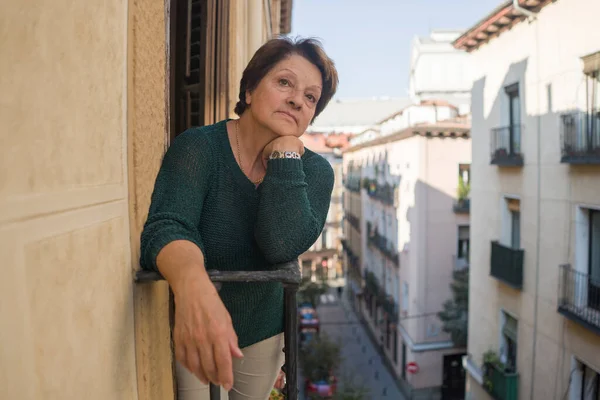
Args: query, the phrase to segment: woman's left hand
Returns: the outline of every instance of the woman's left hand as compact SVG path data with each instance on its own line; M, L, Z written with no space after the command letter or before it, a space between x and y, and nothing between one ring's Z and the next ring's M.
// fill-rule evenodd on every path
M266 167L269 157L273 151L280 151L284 152L289 151L294 151L302 156L305 150L303 142L297 137L293 136L280 136L267 144L263 150L262 157L264 166Z

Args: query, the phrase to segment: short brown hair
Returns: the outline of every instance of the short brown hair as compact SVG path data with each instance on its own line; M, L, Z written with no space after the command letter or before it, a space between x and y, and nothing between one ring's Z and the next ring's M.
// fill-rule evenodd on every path
M248 107L246 100L246 92L254 90L262 80L277 63L294 54L300 55L316 66L321 74L323 85L320 98L317 103L313 121L324 109L336 92L338 83L338 75L334 63L326 54L321 44L317 39L312 38L300 39L302 38L292 39L284 37L269 40L257 50L245 69L242 76L240 84L239 100L236 105L234 112L240 116Z

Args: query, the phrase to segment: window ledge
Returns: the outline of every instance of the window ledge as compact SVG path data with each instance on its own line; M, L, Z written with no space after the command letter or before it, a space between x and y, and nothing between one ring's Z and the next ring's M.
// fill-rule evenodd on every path
M463 357L463 366L466 371L468 371L471 376L475 381L481 385L483 385L483 374L481 370L475 363L472 359L470 355Z

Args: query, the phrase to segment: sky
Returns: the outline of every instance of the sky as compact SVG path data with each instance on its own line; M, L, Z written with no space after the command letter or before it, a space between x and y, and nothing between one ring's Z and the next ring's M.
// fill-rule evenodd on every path
M467 30L505 0L303 0L293 0L291 36L314 37L321 39L326 52L334 61L338 70L340 83L336 98L357 98L386 96L395 97L406 97L408 88L410 51L412 41L415 36L428 36L431 30L439 29L446 30Z

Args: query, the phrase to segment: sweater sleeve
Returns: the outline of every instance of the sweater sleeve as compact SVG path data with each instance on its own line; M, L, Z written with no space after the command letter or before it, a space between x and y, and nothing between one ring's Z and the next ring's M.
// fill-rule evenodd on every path
M293 260L310 248L320 235L327 217L334 181L334 175L333 170L329 162L319 155L314 154L304 159L275 159L268 162L267 171L263 182L259 187L259 205L254 237L268 262L274 264L286 262Z
M204 254L204 247L198 228L204 201L207 192L211 174L211 167L210 146L197 129L190 129L179 135L172 143L165 155L156 180L148 216L141 237L141 252L140 261L142 268L157 271L156 258L162 248L172 241L179 240L187 240L197 245Z

